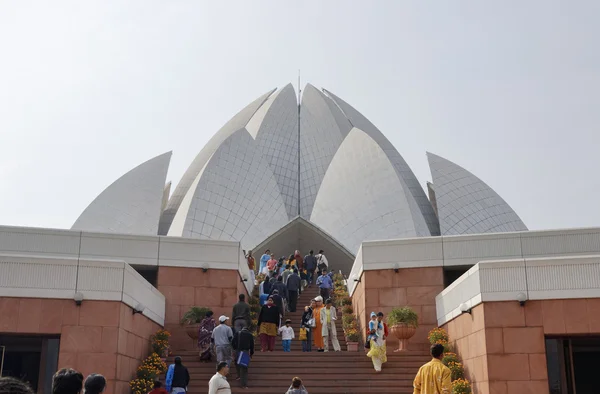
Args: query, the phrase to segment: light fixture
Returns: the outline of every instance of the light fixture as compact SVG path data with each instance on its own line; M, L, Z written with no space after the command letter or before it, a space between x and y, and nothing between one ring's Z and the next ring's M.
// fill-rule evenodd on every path
M206 264L202 264L201 267L202 270L205 274L208 270L208 265Z
M466 313L471 314L472 314L472 308L471 308L465 303L461 303L459 307L462 314Z
M399 264L397 263L395 263L393 267L394 272L397 273L399 272Z
M76 292L73 297L74 300L77 306L81 306L82 302L84 298L83 294L79 292Z
M354 276L353 274L353 278L352 276L354 282L360 283L361 281L362 280L358 277L359 276L355 274Z
M517 294L517 301L519 302L520 306L524 306L527 300L527 296L525 293L521 292Z
M247 275L243 275L241 279L241 282L246 282L248 281L248 277Z
M133 315L137 314L138 313L143 313L146 308L142 303L138 303L133 309Z

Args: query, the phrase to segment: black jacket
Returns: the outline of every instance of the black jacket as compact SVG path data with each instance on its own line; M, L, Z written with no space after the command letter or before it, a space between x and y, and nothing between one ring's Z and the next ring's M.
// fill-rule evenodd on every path
M270 294L272 295L274 290L278 290L278 294L283 298L288 299L287 289L286 285L282 282L277 281L272 287L271 290Z
M301 280L298 274L293 273L288 277L287 284L287 290L290 291L294 291L298 292L300 289L301 284Z
M254 353L254 347L255 347L253 335L247 330L243 330L235 334L232 342L232 346L234 350L239 351L249 351L251 357Z
M315 256L309 254L304 257L304 265L308 272L309 271L314 271L317 267L317 261Z
M270 307L266 304L262 306L258 319L258 326L262 323L271 323L279 325L280 321L280 317L279 308L275 305Z
M278 294L270 296L273 298L274 303L277 308L279 314L283 316L284 315L283 298Z
M307 328L311 328L308 323L310 319L311 319L313 315L313 310L309 306L309 310L304 312L303 312L301 324L301 327Z
M186 388L189 384L190 380L190 376L188 370L185 366L181 365L175 365L172 383L172 387Z

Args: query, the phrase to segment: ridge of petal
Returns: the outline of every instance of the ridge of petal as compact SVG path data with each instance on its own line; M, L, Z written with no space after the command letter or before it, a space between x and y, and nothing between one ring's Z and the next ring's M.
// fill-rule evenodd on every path
M428 160L432 176L432 180L440 226L441 235L449 235L525 231L528 229L518 215L500 195L478 177L462 167L440 156L427 152Z
M170 151L153 158L139 165L126 173L116 180L97 196L81 214L72 226L73 230L115 233L149 235L157 235L160 215L162 210L165 183L172 152Z

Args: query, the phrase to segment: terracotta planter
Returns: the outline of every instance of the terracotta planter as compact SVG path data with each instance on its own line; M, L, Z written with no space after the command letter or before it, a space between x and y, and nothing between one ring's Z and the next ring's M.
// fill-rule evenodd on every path
M415 334L416 328L408 326L403 323L395 325L390 328L391 332L399 341L399 348L393 351L395 352L402 351L408 351L408 340Z
M185 329L187 334L191 339L196 340L198 339L198 335L199 323L195 323L197 324L190 324L185 326Z
M347 342L347 351L350 352L357 352L358 350L358 342Z

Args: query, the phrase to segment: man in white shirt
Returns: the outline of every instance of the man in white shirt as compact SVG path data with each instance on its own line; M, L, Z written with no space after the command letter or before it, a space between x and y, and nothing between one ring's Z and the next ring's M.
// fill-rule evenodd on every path
M217 371L215 375L210 379L209 383L209 387L208 394L231 394L231 389L226 377L229 372L229 365L225 362L220 362L217 366Z
M317 267L318 271L322 271L327 269L329 268L328 261L325 255L323 250L320 250L318 254L316 255Z

